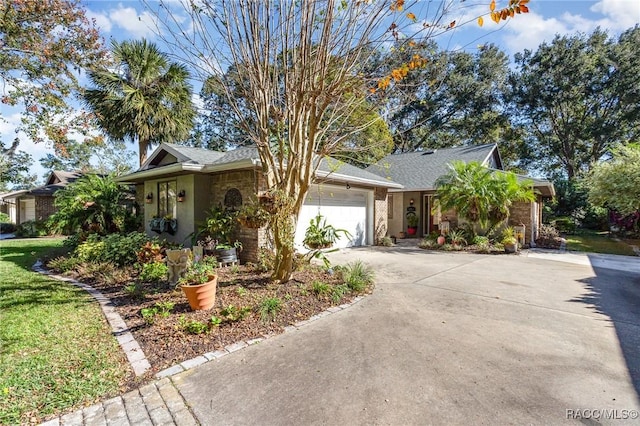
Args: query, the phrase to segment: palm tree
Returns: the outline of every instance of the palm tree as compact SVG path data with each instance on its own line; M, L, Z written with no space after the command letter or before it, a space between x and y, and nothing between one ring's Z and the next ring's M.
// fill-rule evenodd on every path
M508 218L510 205L517 201L534 201L535 197L531 182L521 180L513 173L489 169L476 162L466 163L462 161L455 161L449 165L450 171L436 180L437 196L435 208L439 207L444 210L455 209L460 217L470 222L472 233L476 235L478 224L488 232Z
M89 78L95 88L86 90L84 97L86 103L96 116L98 124L109 137L118 140L131 140L138 143L141 165L146 159L147 151L150 146L164 142L175 142L188 137L194 121L195 110L191 100L191 87L188 83L189 74L186 67L169 61L167 55L159 51L157 46L144 40L137 41L112 42L112 54L117 67L113 69L102 68L89 72Z

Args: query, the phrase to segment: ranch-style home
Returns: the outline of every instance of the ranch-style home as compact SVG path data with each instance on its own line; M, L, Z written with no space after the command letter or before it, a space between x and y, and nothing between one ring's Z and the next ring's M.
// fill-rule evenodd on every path
M56 192L78 179L82 174L78 172L56 171L52 171L44 185L32 189L15 191L3 194L0 194L0 202L1 210L9 215L11 223L17 224L21 224L28 221L40 221L45 220L57 210L54 204L54 196Z
M492 170L503 170L502 162L497 144L484 144L389 155L365 169L367 171L402 185L402 189L390 188L388 192L388 235L398 235L408 229L407 217L415 214L418 218L418 228L416 234L422 236L434 232L438 232L442 221L448 221L450 229L455 229L460 223L455 211L441 212L432 209L436 193L436 182L439 177L449 172L449 165L452 161L477 162ZM532 181L536 197L536 202L516 202L510 207L509 225L525 227L524 244L535 244L539 228L542 223L542 209L544 200L552 198L555 194L553 183L547 180L524 177L521 178Z
M411 210L421 219L417 237L438 229L444 214L433 214L431 210L437 177L447 172L447 164L453 160L478 161L490 168L503 169L496 144L391 155L364 170L331 158L325 158L321 162L300 214L295 237L295 247L304 252L302 241L310 220L319 213L334 227L348 230L352 238L341 238L336 247L372 245L385 235L398 237L407 228L406 213ZM192 244L190 236L205 219L207 210L214 205L237 209L245 203L255 203L258 195L267 189L256 147L245 147L226 152L162 143L136 172L120 177L119 181L136 185L136 201L144 207L144 221L147 233L155 235L151 228L154 217L170 217L176 226L172 234L162 232L162 237L188 246ZM533 241L541 221L542 199L553 196L553 186L549 181L535 180L535 188L539 198L533 203L519 203L513 206L510 221L525 225L527 230L526 243ZM243 242L242 261L256 261L259 246L267 245L265 230L239 227L239 240ZM447 212L447 218L453 226L457 223L454 212Z
M245 147L226 152L162 143L149 157L136 172L119 178L121 182L136 184L137 203L144 206L144 222L147 233L157 235L151 228L152 218L171 216L177 226L173 235L162 232L163 238L190 246L191 242L189 237L206 218L206 213L212 205L236 209L246 203L256 202L258 194L267 190L258 153L256 147ZM401 185L369 172L328 157L321 162L300 214L295 237L296 249L303 250L302 241L310 220L320 212L333 227L349 230L351 239L342 238L335 247L370 245L376 244L376 239L386 234L387 209L387 194L390 189L400 189ZM267 245L265 230L240 227L238 238L243 244L243 250L240 255L242 261L256 261L259 248Z

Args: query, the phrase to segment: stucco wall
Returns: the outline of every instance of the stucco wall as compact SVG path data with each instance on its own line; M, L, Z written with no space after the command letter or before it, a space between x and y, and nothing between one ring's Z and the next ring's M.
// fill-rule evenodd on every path
M149 223L154 216L158 214L158 183L175 180L177 184L175 189L179 192L183 190L186 192L185 201L176 203L176 213L175 218L178 224L177 232L174 236L167 233L158 234L160 237L170 241L191 246L191 242L188 236L195 231L194 211L196 196L194 175L185 175L175 177L146 181L144 185L144 194L153 193L153 201L149 204L144 204L144 223L145 231L150 235L158 235L157 233L150 230Z

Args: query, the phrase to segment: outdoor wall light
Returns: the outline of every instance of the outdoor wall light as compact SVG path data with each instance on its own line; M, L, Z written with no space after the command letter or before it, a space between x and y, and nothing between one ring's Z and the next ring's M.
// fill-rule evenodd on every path
M152 193L148 193L145 199L146 203L148 204L152 203L153 199L153 195Z
M185 191L186 190L182 190L177 194L177 198L178 202L183 202L186 194Z
M414 199L412 197L409 202L411 206L412 204L412 207L414 203Z
M346 189L349 190L347 189L351 189L351 187L349 183L346 184Z

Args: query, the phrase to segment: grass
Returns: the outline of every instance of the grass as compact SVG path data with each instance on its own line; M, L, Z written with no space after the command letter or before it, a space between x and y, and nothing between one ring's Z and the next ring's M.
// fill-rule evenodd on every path
M31 271L31 266L39 256L61 246L61 239L10 240L0 241L0 348L0 424L21 424L38 422L49 416L90 403L119 391L130 375L130 369L97 304L82 290Z
M614 240L608 237L608 233L586 230L580 230L575 234L566 236L567 244L567 250L571 250L584 252L588 252L612 254L634 256L635 254L631 247L623 242Z

